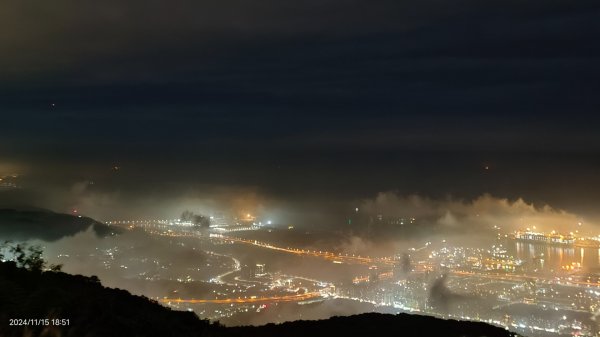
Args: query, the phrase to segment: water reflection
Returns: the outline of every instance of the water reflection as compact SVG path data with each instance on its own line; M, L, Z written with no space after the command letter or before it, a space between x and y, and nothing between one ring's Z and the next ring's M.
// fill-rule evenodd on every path
M589 269L600 268L600 249L594 248L578 248L566 246L556 246L544 244L514 241L508 242L509 251L517 258L546 271L550 271L563 269L565 266L580 265L582 269Z

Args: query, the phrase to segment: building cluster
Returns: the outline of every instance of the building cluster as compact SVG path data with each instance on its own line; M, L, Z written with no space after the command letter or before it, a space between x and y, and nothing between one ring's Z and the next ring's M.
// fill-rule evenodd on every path
M92 254L102 267L119 273L130 280L143 281L169 289L168 293L146 294L176 309L194 310L199 316L217 320L241 314L256 315L279 303L305 304L334 299L346 299L368 303L387 312L416 312L449 318L481 321L505 327L528 336L576 335L581 336L599 336L598 322L591 317L600 317L600 268L588 268L583 260L573 261L567 259L579 237L552 233L547 234L527 231L492 239L495 243L484 248L458 246L444 240L424 244L385 258L362 257L334 252L281 247L275 242L266 242L229 236L222 232L236 226L215 228L209 233L203 233L184 223L164 220L159 222L120 222L111 224L142 229L152 236L168 241L174 251L195 242L207 257L191 265L159 256L127 255L128 247L103 247ZM336 266L355 265L362 270L341 281L321 280L287 274L256 256L240 258L240 247L302 258L306 261L324 261Z

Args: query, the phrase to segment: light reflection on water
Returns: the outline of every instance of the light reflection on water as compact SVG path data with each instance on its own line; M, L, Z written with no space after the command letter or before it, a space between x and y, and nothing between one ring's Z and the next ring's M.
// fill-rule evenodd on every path
M594 248L589 248L561 246L516 241L512 241L507 245L509 248L509 253L513 254L517 258L523 260L528 263L533 263L533 261L539 261L543 270L557 270L566 265L580 264L581 268L588 269L600 268L600 249Z

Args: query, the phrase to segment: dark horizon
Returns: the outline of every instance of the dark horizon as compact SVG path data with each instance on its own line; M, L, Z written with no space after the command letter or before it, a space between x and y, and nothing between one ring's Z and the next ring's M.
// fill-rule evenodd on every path
M437 199L451 198L471 200L485 194L512 200L521 198L540 207L546 205L596 218L595 200L600 198L598 115L600 62L600 7L596 1L462 1L451 3L440 1L323 1L247 3L233 0L217 4L183 1L180 6L131 1L36 4L21 2L0 7L0 19L7 25L0 35L5 52L0 57L2 72L0 83L0 175L21 173L20 186L38 195L39 205L62 211L75 207L100 218L110 218L108 204L102 211L87 207L85 200L120 197L119 205L150 197L147 208L154 209L164 201L199 196L247 194L298 205L317 200L349 205L393 190L401 196L416 195ZM132 209L134 218L146 209Z

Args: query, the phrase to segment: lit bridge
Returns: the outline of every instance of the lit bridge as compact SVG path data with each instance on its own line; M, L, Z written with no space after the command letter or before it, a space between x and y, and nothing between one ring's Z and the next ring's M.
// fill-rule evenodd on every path
M338 263L348 263L369 265L378 264L394 265L394 259L387 257L381 257L377 258L352 255L340 253L335 253L324 251L293 248L285 248L262 242L255 240L251 240L214 234L210 237L232 242L248 244L263 248L299 255L319 257Z

